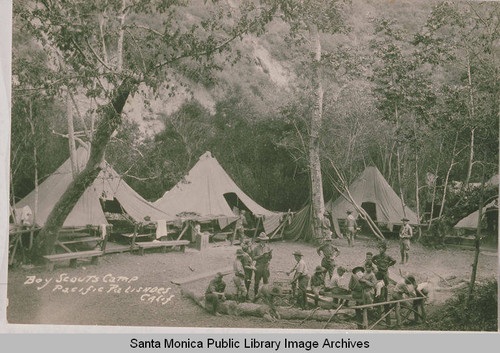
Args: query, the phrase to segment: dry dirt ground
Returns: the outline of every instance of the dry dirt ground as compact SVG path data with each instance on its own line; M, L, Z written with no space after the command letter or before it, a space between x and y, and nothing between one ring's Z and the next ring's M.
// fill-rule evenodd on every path
M43 267L9 269L8 286L8 303L7 314L9 323L35 324L147 326L178 327L289 328L323 328L324 322L307 321L301 325L299 321L289 321L267 322L261 318L228 316L213 317L182 295L179 287L171 283L172 279L184 278L205 272L226 268L232 265L237 246L213 246L201 252L188 248L185 253L173 251L165 254L149 252L142 256L127 253L107 255L101 258L97 266L83 262L73 269L63 263L52 272L47 272ZM397 264L391 271L391 277L397 279L400 270L413 273L418 281L439 280L439 276L450 279L454 277L453 283L470 278L474 252L470 250L449 249L433 250L414 244L411 251L410 263L406 265ZM301 249L310 271L321 262L315 247L305 243L275 242L270 244L273 249L273 258L271 262L271 280L286 280L286 275L280 271L287 271L294 266L293 250ZM366 251L376 252L376 242L372 240L360 240L350 249L342 238L333 241L341 252L336 263L350 269L363 263ZM478 273L478 279L498 277L498 253L489 253L480 255ZM145 295L130 291L140 287L163 287L163 294L158 301L148 302L156 293ZM191 284L189 288L203 294L210 277ZM389 241L388 254L399 260L399 247L397 242ZM450 292L441 292L428 307L432 312L432 307L441 303L450 296ZM329 328L344 329L352 326L340 322L331 324ZM231 275L224 278L231 283ZM34 282L35 277L40 283Z

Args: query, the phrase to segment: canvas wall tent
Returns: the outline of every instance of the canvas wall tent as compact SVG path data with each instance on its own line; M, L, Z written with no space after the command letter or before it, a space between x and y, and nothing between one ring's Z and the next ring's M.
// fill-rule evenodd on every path
M95 181L81 196L63 224L64 227L77 227L91 225L102 225L107 223L101 204L99 199L116 200L127 214L136 222L145 222L147 217L152 221L164 220L168 221L173 219L143 198L130 187L105 160L102 164L102 169ZM34 190L15 205L19 208L28 206L33 210L36 224L43 226L57 202L66 190L73 179L70 159L68 159L50 176L39 185L38 200L38 206L35 205L35 194ZM79 170L83 170L88 160L89 151L81 146L76 152L76 162Z
M154 203L155 206L167 213L182 218L197 218L213 220L217 219L222 229L231 222L236 220L236 216L229 202L236 203L239 209L245 208L255 215L264 217L264 226L266 233L272 232L279 224L280 213L269 211L255 202L238 187L210 152L205 152L186 176Z
M374 221L379 222L386 223L390 230L394 224L402 224L401 220L404 216L409 219L409 223L415 225L419 223L416 214L406 206L403 211L402 201L388 183L376 167L367 167L364 171L349 187L349 191L356 203L364 208ZM331 214L334 227L336 233L341 234L338 219L345 219L347 210L351 210L356 218L358 214L351 202L340 196L336 201L331 200L324 206Z
M472 229L477 229L478 223L479 210L477 210L470 214L459 221L453 228L459 229L460 228L474 230ZM489 203L483 207L482 212L482 218L486 217L490 212L498 212L498 199Z

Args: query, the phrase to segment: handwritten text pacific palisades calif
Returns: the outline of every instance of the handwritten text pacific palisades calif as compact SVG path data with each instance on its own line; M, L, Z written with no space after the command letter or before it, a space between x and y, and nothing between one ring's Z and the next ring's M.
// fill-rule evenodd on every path
M39 277L35 275L27 275L24 285L29 286L33 286L38 290L50 290L54 293L61 293L71 295L86 295L90 293L105 294L137 295L140 301L146 303L155 303L165 305L173 299L175 295L169 294L171 287L145 286L140 286L136 283L140 278L136 276L131 277L125 276L116 276L112 274L107 274L103 276L90 275L78 276L71 276L66 273L63 273L56 277Z

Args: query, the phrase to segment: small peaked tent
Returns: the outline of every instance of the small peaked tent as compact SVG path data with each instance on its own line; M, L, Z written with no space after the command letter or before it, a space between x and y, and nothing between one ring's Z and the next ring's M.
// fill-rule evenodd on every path
M499 174L497 174L493 176L485 183L486 186L491 187L497 187L499 186L500 178Z
M153 203L156 207L169 214L187 218L191 215L195 218L220 220L221 226L235 220L235 215L227 199L236 199L238 209L241 203L256 216L265 216L264 227L267 233L272 231L280 224L275 220L281 215L268 210L259 205L243 192L234 182L211 153L206 151L185 177L159 199Z
M454 227L456 229L460 228L467 229L477 229L478 225L479 210L475 211L459 221ZM488 212L497 211L498 213L498 199L489 203L483 207L482 212L483 220Z
M459 221L454 227L454 228L458 229L462 228L463 229L477 229L479 212L477 209L476 211L470 214ZM483 218L489 214L494 211L498 212L498 199L489 203L483 207L482 212ZM499 187L499 175L497 174L491 177L485 184L486 187Z
M356 203L365 209L370 216L377 222L387 223L390 229L393 224L402 224L401 220L404 216L409 219L409 223L414 225L419 223L416 214L406 206L403 211L402 201L388 183L380 172L376 167L367 167L364 171L349 187L349 191ZM334 201L330 200L325 206L326 210L330 212L336 233L340 235L340 229L338 219L345 219L347 210L351 210L356 218L358 213L350 202L342 196Z
M130 187L105 160L102 164L102 169L92 185L87 189L77 202L63 224L64 227L77 227L89 225L102 225L107 223L101 204L99 199L117 200L125 212L136 222L144 222L148 216L151 221L164 220L172 220L169 216L144 199ZM38 204L35 208L35 194L34 190L15 205L20 208L28 205L33 210L36 224L43 226L55 205L73 180L71 162L69 158L50 176L39 185ZM79 170L83 170L88 160L89 151L81 146L76 152L76 164Z

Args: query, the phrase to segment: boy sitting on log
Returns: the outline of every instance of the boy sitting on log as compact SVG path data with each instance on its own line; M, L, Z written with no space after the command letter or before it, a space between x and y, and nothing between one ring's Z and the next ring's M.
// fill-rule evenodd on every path
M321 266L317 266L314 274L311 278L311 282L310 283L312 291L314 295L314 298L315 306L318 307L319 297L320 292L324 290L325 288L325 278L327 270Z
M206 307L212 314L216 316L220 316L217 310L220 302L226 300L224 292L227 284L223 280L223 274L220 272L218 272L213 280L210 281L209 285L206 290L205 295L205 302Z

